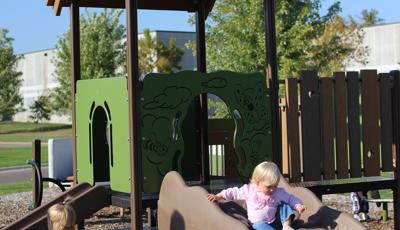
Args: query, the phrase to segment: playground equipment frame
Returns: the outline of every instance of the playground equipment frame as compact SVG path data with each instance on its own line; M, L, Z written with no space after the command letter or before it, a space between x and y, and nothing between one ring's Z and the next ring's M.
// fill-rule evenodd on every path
M126 12L127 38L128 103L129 105L129 130L131 177L131 226L137 229L142 229L141 211L142 207L141 142L141 133L139 121L140 114L139 107L139 98L140 93L138 67L138 9L178 10L183 11L195 12L196 16L197 44L197 71L206 73L205 21L214 4L215 0L175 0L171 1L157 0L150 1L142 0L106 0L102 1L94 0L47 0L47 5L52 6L55 14L59 16L63 7L70 7L71 43L71 100L75 102L76 85L77 81L81 79L80 70L80 54L79 7L115 8L125 8ZM265 57L268 65L266 69L270 90L272 122L273 126L272 129L273 133L272 138L273 144L273 161L280 165L281 148L280 144L278 91L279 85L278 79L275 36L275 21L274 11L275 7L274 0L264 0L264 8L266 32L265 37L267 52ZM201 182L205 184L209 183L207 125L207 95L203 93L200 97L198 109L200 116L199 122L201 150L202 173ZM73 136L72 140L73 148L73 171L74 183L77 183L76 164L76 133L75 104L71 102L72 106L72 126Z

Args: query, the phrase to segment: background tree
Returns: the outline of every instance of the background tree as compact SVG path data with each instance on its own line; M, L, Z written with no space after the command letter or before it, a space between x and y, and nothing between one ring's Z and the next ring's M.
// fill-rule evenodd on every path
M227 105L223 102L219 101L215 101L208 99L208 110L212 113L208 115L209 120L210 119L227 119L231 118L230 114L229 113Z
M150 30L146 29L143 32L143 37L139 39L139 68L140 74L147 74L155 71L162 73L171 73L177 71L181 69L181 61L184 51L182 48L176 47L176 39L172 38L169 41L167 45L163 44L162 42L158 42L156 37L151 36Z
M23 101L21 95L19 94L19 90L22 84L22 80L20 77L22 73L16 71L16 62L18 61L19 57L13 54L13 48L12 43L13 39L7 36L8 30L0 28L0 93L0 120L10 120L15 113L22 110L22 103Z
M86 12L86 15L81 16L80 30L81 34L81 79L87 79L121 76L126 76L126 32L125 27L119 21L122 11L116 10L109 11L105 10L99 14ZM170 39L167 45L157 42L156 38L151 37L150 30L144 30L144 34L143 38L139 40L139 72L146 74L155 71L169 73L181 68L180 64L183 54L183 50L177 47L174 39ZM70 73L70 45L69 30L66 33L61 36L57 44L56 58L53 61L55 65L55 73L56 79L59 85L52 93L54 111L63 114L70 112L70 86L71 82Z
M361 16L359 17L361 21L360 25L364 27L370 26L377 25L384 23L384 19L378 17L378 11L374 9L371 9L369 12L367 9L365 9L361 11Z
M356 52L362 40L351 40L346 37L352 35L347 32L348 24L342 30L332 31L335 25L340 22L340 6L339 1L330 6L325 15L320 15L321 0L277 0L276 5L276 26L278 67L280 79L297 75L301 69L312 69L322 72L329 72L337 69L337 64L349 56L364 55ZM263 0L244 1L230 0L220 0L216 2L207 22L207 55L208 59L207 66L210 71L220 70L222 69L242 72L265 71L265 53Z
M31 112L30 118L35 122L33 123L37 123L44 120L50 120L51 110L49 98L48 96L43 94L44 95L39 96L29 107Z
M119 18L122 13L120 10L105 10L100 13L93 12L91 13L88 12L80 17L81 49L80 57L81 63L81 78L86 79L110 77L120 76L126 74L125 64L126 56L126 36L124 26L120 23ZM56 46L56 58L52 61L55 65L55 71L56 81L60 84L52 93L53 102L52 102L54 110L60 113L65 113L70 111L70 86L71 82L70 51L70 32L66 31L60 38Z

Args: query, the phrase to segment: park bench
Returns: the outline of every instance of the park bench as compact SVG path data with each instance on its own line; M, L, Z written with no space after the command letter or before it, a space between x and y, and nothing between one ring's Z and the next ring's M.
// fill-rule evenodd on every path
M399 71L377 74L377 70L363 70L359 72L335 72L332 77L319 78L315 71L302 71L299 78L289 78L284 81L285 89L285 98L280 101L282 125L282 153L283 170L286 174L291 185L305 187L309 189L321 198L323 194L327 194L384 189L391 189L393 193L396 223L400 217L397 190L399 182L394 160L399 158L398 148L399 144ZM390 174L385 172L395 172Z

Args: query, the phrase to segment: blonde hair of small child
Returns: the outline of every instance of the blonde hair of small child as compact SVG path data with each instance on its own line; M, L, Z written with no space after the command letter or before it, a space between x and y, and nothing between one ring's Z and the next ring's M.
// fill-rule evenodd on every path
M271 183L272 186L277 186L280 180L281 174L279 169L275 163L267 161L266 161L257 165L254 170L252 175L251 182L254 183L261 182L267 180Z
M56 204L50 207L48 211L48 219L53 230L75 230L76 228L75 221L76 223L76 216L75 211L71 205L65 203L68 201L65 201L61 204Z

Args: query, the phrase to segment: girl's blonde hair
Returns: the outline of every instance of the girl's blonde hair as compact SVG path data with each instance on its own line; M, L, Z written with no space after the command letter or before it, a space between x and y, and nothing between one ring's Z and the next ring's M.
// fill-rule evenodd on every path
M48 218L49 224L53 230L75 230L76 228L75 224L76 220L76 216L75 211L71 205L67 204L63 203L64 204L56 204L50 207L48 211Z
M252 175L251 182L254 183L263 181L267 179L268 179L271 184L271 185L276 186L278 185L281 175L280 171L276 164L272 162L265 161L257 165L254 170Z

